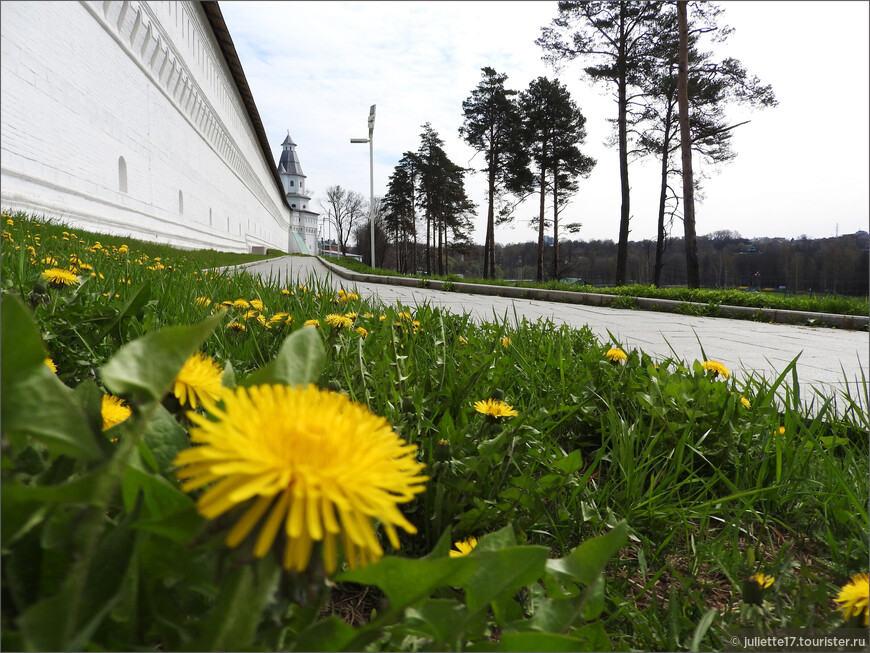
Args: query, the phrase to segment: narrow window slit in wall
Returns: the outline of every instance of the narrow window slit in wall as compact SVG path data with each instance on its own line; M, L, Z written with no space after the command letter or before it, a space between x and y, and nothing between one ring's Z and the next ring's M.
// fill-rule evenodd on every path
M118 160L118 168L119 190L121 192L128 193L128 183L127 168L126 161L122 155Z
M179 190L178 195L178 211L180 215L183 215L184 211L183 191Z

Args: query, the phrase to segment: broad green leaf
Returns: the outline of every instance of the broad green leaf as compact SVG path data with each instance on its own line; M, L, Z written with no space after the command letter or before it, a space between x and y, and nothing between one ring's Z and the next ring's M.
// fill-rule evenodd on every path
M44 360L47 356L38 328L22 300L16 295L5 294L0 301L0 339L2 339L2 358L0 358L0 374L5 382L17 375L23 375L30 368L37 368L39 364L44 364Z
M259 369L240 382L245 387L264 384L305 385L316 382L322 373L326 359L324 348L316 329L311 327L304 327L287 337L282 344L275 359Z
M166 327L147 334L122 346L111 359L100 370L101 379L108 389L115 394L129 394L147 402L160 400L171 388L173 382L184 363L210 335L223 317L223 313L218 313L195 325Z
M546 565L547 571L555 576L567 578L588 585L594 583L611 557L628 543L628 528L625 521L621 521L606 534L588 540L577 546L568 556L559 559L549 560Z
M65 483L51 486L25 485L16 481L3 482L2 491L4 506L6 501L36 502L103 506L107 504L108 499L105 495L105 490L112 481L105 467L101 467L83 476L79 477Z
M464 585L478 567L479 563L478 559L468 556L457 558L440 558L428 560L418 560L385 556L375 563L360 569L346 571L335 579L341 582L346 581L378 586L386 593L391 603L391 610L398 611L415 602L430 596L434 589L447 586L459 587Z
M516 546L517 544L513 526L509 525L486 535L480 539L474 551L478 553L489 551L494 551Z
M448 556L453 544L452 535L452 528L449 524L444 530L441 536L431 552L421 559L431 559L444 557Z
M47 509L45 502L34 499L28 499L21 496L15 497L6 492L7 483L4 483L0 495L0 545L5 550L44 519Z
M502 624L508 615L509 607L517 591L521 588L537 581L544 573L549 551L545 546L516 546L510 548L493 551L472 552L468 557L479 559L480 563L474 573L463 586L466 591L467 603L470 613L474 615L492 604L496 619Z
M122 495L126 509L130 511L135 504L140 491L144 495L143 517L150 519L161 519L178 512L188 509L193 506L193 500L175 487L164 478L150 473L145 470L138 456L134 455L124 472L121 487Z
M339 651L355 637L357 632L354 628L335 616L331 616L316 623L298 635L291 650L316 652L323 651Z
M134 553L138 535L130 529L130 523L138 517L135 511L126 516L122 522L104 537L90 557L79 561L75 569L67 576L58 592L30 606L17 620L28 650L82 650L107 614L121 598L120 591Z
M28 435L46 446L52 455L66 455L76 459L95 460L102 458L103 454L83 410L73 398L73 394L44 363L46 355L37 326L19 298L7 295L2 298L0 339L2 378L0 385L0 424L2 435L14 443L22 444Z
M112 329L117 324L126 317L134 315L142 309L148 302L150 298L150 284L143 283L131 290L131 295L127 302L118 310L116 315L104 328L101 332L96 335L89 338L91 345L98 345Z
M242 651L251 649L254 635L261 619L264 607L274 592L279 576L279 569L272 556L266 556L255 564L242 565L232 570L221 584L220 592L215 604L209 613L201 622L200 636L192 643L190 650L209 651Z
M91 428L93 433L101 433L103 425L102 412L102 402L104 393L100 390L92 379L88 379L83 381L74 389L73 394L77 402L81 407L84 414ZM108 451L108 444L105 438L97 438L97 442L101 443L101 447L104 451Z
M554 466L561 470L568 475L572 474L578 471L582 468L582 456L581 451L578 449L569 454L565 457L559 460L554 462Z
M699 651L700 644L707 632L715 617L719 615L718 610L710 607L705 613L699 621L693 633L691 644L689 650L693 652Z
M483 635L486 624L485 614L480 614L473 621L469 619L467 607L455 600L443 599L426 599L416 607L409 607L400 626L394 628L400 629L408 634L414 634L432 639L437 647L435 650L454 650L454 646L447 648L442 645L459 639L474 639Z
M144 443L153 455L161 472L167 475L173 468L173 461L178 453L182 450L190 447L190 442L187 432L178 423L169 411L159 403L146 427L144 435Z
M159 518L151 519L141 519L133 525L133 529L159 534L181 544L187 544L203 526L205 519L197 512L196 507L192 504L186 508Z

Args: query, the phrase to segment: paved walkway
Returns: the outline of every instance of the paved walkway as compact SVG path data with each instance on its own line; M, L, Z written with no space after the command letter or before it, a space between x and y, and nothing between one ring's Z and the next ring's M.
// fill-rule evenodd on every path
M847 389L853 399L863 397L862 378L868 376L868 351L870 340L869 332L755 322L723 318L696 317L670 313L621 309L479 295L370 283L359 283L339 278L314 257L296 257L288 256L243 266L249 273L285 283L304 282L314 277L335 289L355 290L362 298L379 300L389 306L399 302L408 307L423 305L438 306L455 313L468 313L477 321L506 319L511 322L524 317L532 321L542 318L579 327L586 325L604 342L610 341L608 330L624 349L638 348L655 357L676 356L688 362L702 359L699 340L709 358L720 361L741 380L755 373L771 382L796 357L802 399L806 402L813 397L808 388L815 387L826 396L840 396Z

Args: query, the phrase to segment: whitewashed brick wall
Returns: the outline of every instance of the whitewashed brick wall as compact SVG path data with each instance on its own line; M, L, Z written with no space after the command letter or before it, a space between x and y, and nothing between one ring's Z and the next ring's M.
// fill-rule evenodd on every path
M0 4L0 53L2 104L0 111L0 199L2 207L59 218L70 226L194 248L212 248L228 251L249 251L253 245L297 251L287 237L292 214L273 175L274 162L267 159L199 3L178 1L158 2L26 2L18 0ZM118 162L123 156L127 186L124 192Z

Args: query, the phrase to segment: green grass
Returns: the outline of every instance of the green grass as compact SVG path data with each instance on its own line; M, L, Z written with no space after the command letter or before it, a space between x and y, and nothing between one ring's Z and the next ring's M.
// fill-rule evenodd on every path
M705 304L709 308L702 314L715 316L717 307L727 305L834 314L867 316L870 311L870 305L867 298L832 295L791 295L768 292L754 292L738 289L708 289L666 288L637 284L622 286L601 287L563 283L556 281L541 283L529 281L506 281L501 279L459 278L454 275L439 276L433 275L423 278L465 283L556 290L583 293L591 293L615 295L631 298L644 297ZM391 270L375 269L352 259L336 258L329 261L356 272L389 276L414 276L399 274ZM697 307L687 307L686 311L697 312ZM632 308L630 302L621 307Z
M583 583L583 608L569 632L576 638L603 633L615 649L688 651L697 636L701 650L721 650L724 629L749 624L832 627L843 623L830 601L850 575L868 570L868 386L834 398L811 394L800 385L792 363L773 383L753 378L714 379L695 361L654 359L639 350L627 350L627 361L614 364L604 354L613 343L599 342L588 328L574 329L547 321L483 322L428 306L390 306L334 292L310 279L285 287L246 272L220 273L202 270L244 259L145 246L80 231L64 240L63 226L3 216L2 292L26 302L61 381L80 396L102 391L101 370L125 344L164 327L201 324L222 301L260 300L266 324L279 312L291 316L267 326L244 308L231 308L202 347L240 381L282 355L281 344L307 320L317 318L326 361L317 383L345 394L385 418L417 451L432 478L423 494L401 508L418 533L402 536L402 550L386 552L424 565L442 543L510 531L520 545L544 547L556 559L626 523L628 540L604 568L604 580ZM324 617L331 611L350 623L375 621L368 650L445 650L492 642L530 624L555 623L565 604L552 602L558 593L553 578L505 593L472 636L446 641L420 625L423 613L440 625L439 610L471 609L449 584L434 588L388 626L370 614L383 594L360 581L338 583L324 613L308 612L293 580L267 604L257 642L272 651L295 642L297 618L314 619L318 638L346 632ZM182 541L165 535L146 519L138 528L152 529L130 555L137 573L125 572L126 585L92 637L90 646L108 648L192 646L183 633L222 605L217 571L246 561L225 556L219 540ZM62 534L80 515L74 506L9 502L11 516L31 524L29 534L3 549L3 632L12 644L22 642L21 614L38 619L37 601L58 597L58 574L68 573L78 548ZM84 469L42 447L18 441L4 444L3 482L48 486L86 473ZM185 435L190 422L180 412L150 429L137 456L163 456L169 433ZM742 582L755 571L777 577L763 607L740 605ZM82 282L66 289L48 288L40 276L50 258L65 268L73 258ZM501 396L519 415L495 422L474 411L474 401ZM354 324L368 334L327 326L322 319L329 313L355 313ZM162 499L178 482L166 470L148 475ZM119 534L133 507L107 518ZM202 538L223 527L217 523L196 536ZM231 321L246 325L243 332L228 327ZM435 450L446 440L449 456Z

